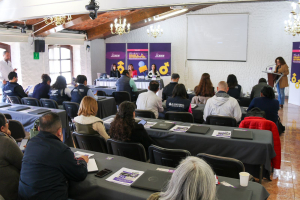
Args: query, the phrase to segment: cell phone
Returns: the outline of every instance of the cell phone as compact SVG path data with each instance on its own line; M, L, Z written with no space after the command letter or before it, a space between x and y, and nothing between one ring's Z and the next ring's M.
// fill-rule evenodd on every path
M100 171L96 174L94 175L97 177L102 178L107 175L111 173L112 171L108 169L104 169Z
M138 124L140 124L144 125L148 122L142 119Z

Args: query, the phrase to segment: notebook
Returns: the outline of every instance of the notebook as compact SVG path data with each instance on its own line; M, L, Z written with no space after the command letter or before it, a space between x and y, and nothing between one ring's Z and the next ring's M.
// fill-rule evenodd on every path
M2 104L4 105L0 105L0 108L8 107L12 105L9 104Z
M131 186L131 187L136 188L148 190L152 191L157 192L161 191L163 188L171 178L172 174L172 173L154 170L148 170L138 178Z
M20 111L30 109L30 107L22 106L18 106L10 108L7 110L14 111Z
M153 126L152 126L149 128L156 129L169 130L170 129L174 126L176 125L172 123L159 122Z
M206 134L210 128L211 127L205 126L201 126L193 125L185 132L192 133Z
M35 110L27 113L32 114L42 114L47 112L51 112L51 110L47 109L39 109Z
M222 185L218 185L217 188L217 196L218 200L251 200L252 198L252 193L254 193L250 190L249 190L242 188L237 188L227 187Z
M235 129L232 131L231 138L238 139L244 139L253 140L253 135L252 131L248 130L239 129Z

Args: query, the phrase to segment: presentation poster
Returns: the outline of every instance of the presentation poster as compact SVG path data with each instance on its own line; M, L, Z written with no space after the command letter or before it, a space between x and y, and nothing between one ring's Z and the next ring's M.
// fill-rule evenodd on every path
M171 74L171 43L150 43L150 63L149 70L151 68L152 64L156 64L157 68L157 69L161 75L162 76L170 76Z
M125 68L126 52L126 43L107 43L106 46L106 72L109 76L111 69L112 71L112 64L116 63L117 67L121 74L123 72Z
M131 64L133 65L135 70L137 70L138 76L143 76L148 74L148 67L149 69L148 62L148 43L128 43L127 46L127 65ZM126 68L127 69L128 65Z
M300 105L300 42L294 42L293 44L292 57L292 61L290 77L289 92L289 103L295 104L296 105Z

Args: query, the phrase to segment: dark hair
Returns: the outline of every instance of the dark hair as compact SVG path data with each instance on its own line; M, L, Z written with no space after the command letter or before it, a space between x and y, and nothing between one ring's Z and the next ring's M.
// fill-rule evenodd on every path
M229 88L233 88L238 85L238 82L236 76L234 74L230 74L229 76L228 74L227 83Z
M49 81L51 82L51 79L49 75L47 74L42 74L41 79L42 77L42 82L46 82L45 83Z
M129 71L128 70L124 70L122 74L123 75L129 74Z
M185 84L177 84L174 88L172 93L172 97L174 97L178 96L182 98L186 99L186 93L187 95L186 90L186 89L184 85Z
M10 53L8 51L4 51L3 53L3 57L6 53Z
M278 59L281 65L282 65L286 64L285 59L284 61L283 57L278 57L275 59L275 63L277 64L276 60L277 61Z
M14 72L10 72L8 75L8 79L10 80L13 80L13 78L17 78L18 77L16 72L12 71Z
M154 74L155 73L156 74L157 69L156 65L157 64L152 64L151 67L151 69L153 65L155 66Z
M51 133L55 133L58 129L62 127L62 125L61 120L58 114L51 112L50 112L43 115L39 118L39 126L41 131L46 131Z
M264 86L261 91L261 93L262 93L264 97L266 97L270 99L274 99L275 98L275 94L273 88L269 86Z
M132 66L132 67L134 71L134 67L133 64L129 64L128 66Z
M76 82L82 84L86 81L87 81L87 77L84 75L78 75L76 79Z
M119 110L112 123L111 122L110 130L109 130L111 138L122 141L129 141L132 131L134 128L135 121L133 117L133 113L135 110L135 106L132 102L126 101L124 102L122 102L119 106Z
M179 74L175 73L174 72L171 76L171 79L175 79L180 78Z
M154 81L150 81L149 85L149 89L154 92L157 92L159 87L159 83L158 82L153 80Z
M64 76L58 76L55 83L53 84L51 88L54 89L59 89L57 90L61 89L65 89L67 85L66 80Z
M113 67L116 66L116 70L119 70L117 68L117 64L115 63L113 63L111 69L112 71L113 69Z
M1 129L1 128L3 125L4 127L7 122L6 117L5 118L4 114L0 113L0 131Z
M203 73L200 80L199 84L196 88L195 95L196 93L196 96L202 95L200 96L210 97L214 96L213 87L212 83L210 79L210 75L207 73Z
M265 82L266 84L267 82L265 78L260 78L259 81L259 83Z

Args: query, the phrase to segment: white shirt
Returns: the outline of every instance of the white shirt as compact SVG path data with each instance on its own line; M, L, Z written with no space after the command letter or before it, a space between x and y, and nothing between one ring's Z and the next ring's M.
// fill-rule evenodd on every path
M8 80L8 74L13 71L12 65L10 61L7 62L3 60L1 60L0 63L0 78L1 84L3 80L9 81Z
M158 118L158 112L163 112L164 110L162 106L162 102L161 98L157 96L154 92L150 91L147 91L149 92L146 92L139 94L136 104L137 104L137 109L144 110L149 110L153 112L154 112L156 118Z

